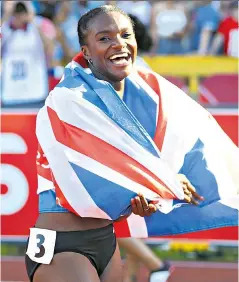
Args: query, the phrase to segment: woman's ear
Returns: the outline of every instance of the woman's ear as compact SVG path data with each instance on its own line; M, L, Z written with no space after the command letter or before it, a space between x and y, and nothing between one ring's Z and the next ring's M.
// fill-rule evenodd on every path
M90 58L88 47L85 45L81 47L81 51L82 51L84 57L87 61L91 59Z

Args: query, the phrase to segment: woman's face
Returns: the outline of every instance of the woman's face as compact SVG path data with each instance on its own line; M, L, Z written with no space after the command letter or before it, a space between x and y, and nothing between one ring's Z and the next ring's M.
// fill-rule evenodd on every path
M137 54L137 45L131 23L125 16L118 12L111 12L108 14L100 14L90 23L86 39L86 45L81 47L86 60L91 60L94 67L98 72L113 82L121 81L130 74L134 62Z

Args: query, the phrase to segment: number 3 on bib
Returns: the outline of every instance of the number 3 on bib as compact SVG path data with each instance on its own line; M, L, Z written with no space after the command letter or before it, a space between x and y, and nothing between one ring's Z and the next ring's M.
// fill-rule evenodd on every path
M56 231L49 230L37 228L30 228L30 233L28 245L26 254L28 255L30 259L36 262L44 264L50 264L51 261L53 257L54 253L56 238Z

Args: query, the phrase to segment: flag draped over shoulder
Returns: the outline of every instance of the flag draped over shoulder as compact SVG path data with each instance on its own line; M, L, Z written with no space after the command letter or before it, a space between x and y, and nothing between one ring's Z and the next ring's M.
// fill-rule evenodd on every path
M110 84L94 77L90 70L82 66L80 55L65 68L64 77L54 90L50 92L45 105L38 113L36 132L39 144L46 163L42 163L38 169L39 188L38 192L53 188L53 182L58 204L82 217L106 218L114 220L130 212L130 200L140 192L149 200L159 199L158 211L147 219L132 214L128 219L115 225L116 233L120 236L143 237L166 234L177 234L223 226L232 226L238 224L239 195L239 156L238 149L225 134L209 113L180 90L162 77L148 70L136 70L126 80L127 95L122 101ZM177 172L185 175L205 199L197 208L183 202L183 191L176 177Z

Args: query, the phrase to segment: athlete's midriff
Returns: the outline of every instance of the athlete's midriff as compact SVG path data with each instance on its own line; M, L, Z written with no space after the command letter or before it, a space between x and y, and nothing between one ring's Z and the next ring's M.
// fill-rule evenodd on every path
M79 217L72 213L44 213L40 214L36 223L35 227L40 228L48 229L58 231L71 231L84 230L95 229L99 228L104 227L112 223L112 221L106 219L84 218Z

